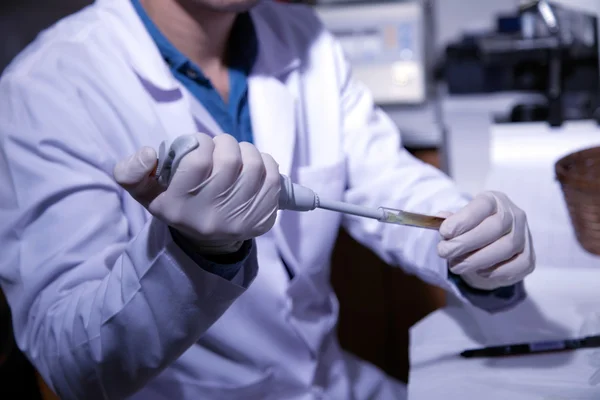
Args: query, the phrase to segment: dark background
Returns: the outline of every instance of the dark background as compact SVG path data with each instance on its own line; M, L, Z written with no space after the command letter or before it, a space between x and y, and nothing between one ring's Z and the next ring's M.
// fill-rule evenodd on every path
M91 0L0 0L0 71L2 71L14 56L23 48L34 39L39 31L49 26L58 19L63 16L71 13L91 3Z
M61 17L77 10L91 2L82 0L0 0L0 74L10 61L29 43L34 40L39 31L49 26ZM10 326L10 313L3 297L0 292L0 399L13 400L35 400L40 399L40 391L37 382L35 372L24 356L19 352L14 343Z

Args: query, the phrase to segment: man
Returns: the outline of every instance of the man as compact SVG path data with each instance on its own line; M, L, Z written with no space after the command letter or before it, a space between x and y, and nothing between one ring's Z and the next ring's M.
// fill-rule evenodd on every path
M0 265L1 283L13 310L16 339L61 399L312 399L396 399L405 397L404 387L370 365L342 352L335 338L338 305L328 281L330 255L340 225L386 260L492 313L512 306L524 298L522 279L534 269L534 256L524 213L500 193L484 193L469 202L442 173L414 159L401 147L397 130L375 105L367 90L353 78L339 45L307 7L252 0L98 0L94 5L66 19L40 36L7 70L0 82L0 130L2 142L2 240L4 252ZM448 217L439 233L320 211L306 213L276 212L280 172L324 197L372 207L381 205ZM182 160L167 191L161 192L152 176L159 143L196 131L200 146Z

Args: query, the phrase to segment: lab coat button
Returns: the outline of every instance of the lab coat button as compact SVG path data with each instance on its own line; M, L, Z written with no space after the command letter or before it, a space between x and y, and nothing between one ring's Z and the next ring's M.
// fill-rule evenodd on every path
M324 389L322 387L318 386L313 386L311 390L313 395L316 400L321 400L325 399Z
M291 298L285 298L285 302L284 307L287 312L291 312L293 309L293 302Z
M192 69L187 69L186 72L186 76L189 78L194 80L198 78L198 76L197 72Z

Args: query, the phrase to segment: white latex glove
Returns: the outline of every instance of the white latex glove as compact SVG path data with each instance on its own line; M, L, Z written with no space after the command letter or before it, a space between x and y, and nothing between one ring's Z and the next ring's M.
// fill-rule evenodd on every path
M535 269L535 255L525 213L509 200L506 195L496 192L484 192L455 214L445 214L446 219L440 227L441 242L437 245L439 256L448 260L452 273L460 275L466 283L477 289L490 290L512 285L521 281Z
M260 153L251 143L239 143L230 135L218 135L214 139L204 134L196 134L199 146L182 159L167 189L163 192L155 179L151 177L157 162L157 155L154 149L147 147L141 149L134 155L118 163L114 170L114 179L153 215L181 233L194 243L201 254L223 254L236 252L245 241L262 235L271 229L276 220L280 187L280 178L278 166L271 156Z
M595 336L600 334L600 312L595 312L597 313L592 313L584 319L584 323L583 323L578 336L581 337ZM589 384L593 386L600 386L600 351L596 350L591 353L588 359L591 366L596 369L595 373L589 378Z
M594 351L590 356L590 363L593 367L597 368L596 372L589 378L589 384L593 386L599 386L600 384L600 351Z

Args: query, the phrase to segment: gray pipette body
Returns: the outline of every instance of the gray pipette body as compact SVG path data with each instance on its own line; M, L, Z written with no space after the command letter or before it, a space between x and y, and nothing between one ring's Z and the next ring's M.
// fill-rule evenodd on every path
M281 175L281 188L279 202L279 210L306 211L310 211L318 208L351 215L374 219L384 223L388 223L438 230L445 219L438 217L412 213L383 207L375 208L370 208L338 201L319 198L318 194L306 187L293 183L286 175Z
M281 210L304 211L310 211L318 208L380 220L382 220L384 216L381 209L373 209L337 201L322 199L313 191L306 187L293 183L289 177L281 174L281 189L279 201L279 207Z

